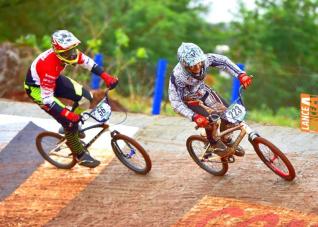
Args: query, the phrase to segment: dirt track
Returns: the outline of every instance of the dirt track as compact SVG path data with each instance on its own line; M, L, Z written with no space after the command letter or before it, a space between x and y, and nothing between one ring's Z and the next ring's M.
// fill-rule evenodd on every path
M111 151L94 153L104 163L93 171L82 167L77 167L70 171L58 170L51 167L48 163L42 164L12 193L0 203L0 226L134 226L168 226L172 225L181 226L247 226L252 223L256 226L263 226L267 223L271 226L310 226L318 225L318 184L316 174L317 167L318 135L302 133L294 129L256 125L252 125L264 136L283 148L296 168L297 176L294 182L285 182L275 175L263 165L246 141L244 143L248 154L231 165L228 173L223 177L214 177L203 171L192 161L185 148L185 140L190 134L197 133L193 129L193 125L186 120L181 118L152 117L140 115L129 115L126 124L142 128L137 137L149 152L153 162L153 168L149 175L145 176L136 175L124 167L113 155ZM9 114L11 108L2 108L0 113ZM11 165L17 165L13 159ZM0 171L7 167L2 165Z

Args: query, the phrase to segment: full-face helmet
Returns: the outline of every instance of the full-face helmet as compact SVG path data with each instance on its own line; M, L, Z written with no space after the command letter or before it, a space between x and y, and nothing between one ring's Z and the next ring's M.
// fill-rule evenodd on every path
M80 40L75 37L72 33L66 30L58 30L52 34L52 47L58 58L67 64L73 64L78 62L79 52L77 48L76 47L80 44Z

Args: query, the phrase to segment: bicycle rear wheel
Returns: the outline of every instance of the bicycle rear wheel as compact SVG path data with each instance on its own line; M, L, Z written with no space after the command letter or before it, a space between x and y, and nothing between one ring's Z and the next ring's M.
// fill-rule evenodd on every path
M77 163L74 155L67 145L66 146L66 141L64 137L61 135L57 133L45 131L46 132L39 133L37 137L36 138L36 145L39 152L44 159L50 163L58 168L65 169L69 169L71 168Z
M114 152L118 159L127 167L133 171L139 174L147 174L151 169L152 165L151 160L148 154L144 149L138 142L131 138L122 134L117 133L119 134L114 135L111 141L111 144Z
M260 159L264 162L266 166L279 176L288 181L292 181L295 177L296 176L295 171L293 166L286 156L273 144L269 141L261 137L257 137L251 142L256 152Z
M189 153L192 158L201 168L210 173L216 176L223 176L228 170L228 164L225 160L221 160L216 154L212 153L211 152L210 157L206 158L203 158L206 153L207 147L209 143L207 139L201 136L196 135L192 135L187 139L186 143L187 149Z

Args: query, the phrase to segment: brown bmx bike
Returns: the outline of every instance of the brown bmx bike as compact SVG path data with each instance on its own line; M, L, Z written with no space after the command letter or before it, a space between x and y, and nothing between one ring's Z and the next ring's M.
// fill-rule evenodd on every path
M282 178L288 181L292 181L296 176L295 171L293 166L284 153L272 143L266 139L262 137L255 131L250 128L244 120L246 113L246 109L244 105L241 93L242 93L242 87L240 87L239 94L239 98L231 105L227 109L223 114L216 114L208 107L204 105L202 101L197 101L198 105L204 108L209 114L208 119L210 123L208 127L211 127L212 137L214 140L222 143L225 150L226 149L225 156L221 156L217 154L216 149L219 149L212 147L206 136L193 135L188 138L186 142L187 150L194 161L204 170L216 176L223 176L228 170L229 163L235 162L234 154L239 145L244 137L248 134L248 139L258 156L269 169ZM229 146L222 142L221 138L235 131L239 131L239 133L236 137L234 142ZM231 123L231 127L220 133L220 128L221 120L225 120Z

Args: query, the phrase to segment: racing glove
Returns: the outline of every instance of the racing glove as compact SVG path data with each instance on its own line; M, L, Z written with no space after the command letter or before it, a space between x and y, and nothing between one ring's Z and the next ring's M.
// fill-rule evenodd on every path
M80 117L77 113L76 115L75 113L70 111L66 108L64 108L61 112L61 116L65 117L67 120L73 123L77 123L80 119Z
M238 77L239 80L241 85L242 85L245 90L248 86L250 86L252 82L252 77L247 75L246 73L241 73Z
M203 116L199 114L194 114L193 116L193 120L197 125L198 127L202 127L204 128L208 126L209 122L206 117Z
M101 77L104 81L107 87L107 88L112 89L116 87L118 83L118 78L114 77L110 75L105 72L104 72L100 75Z

